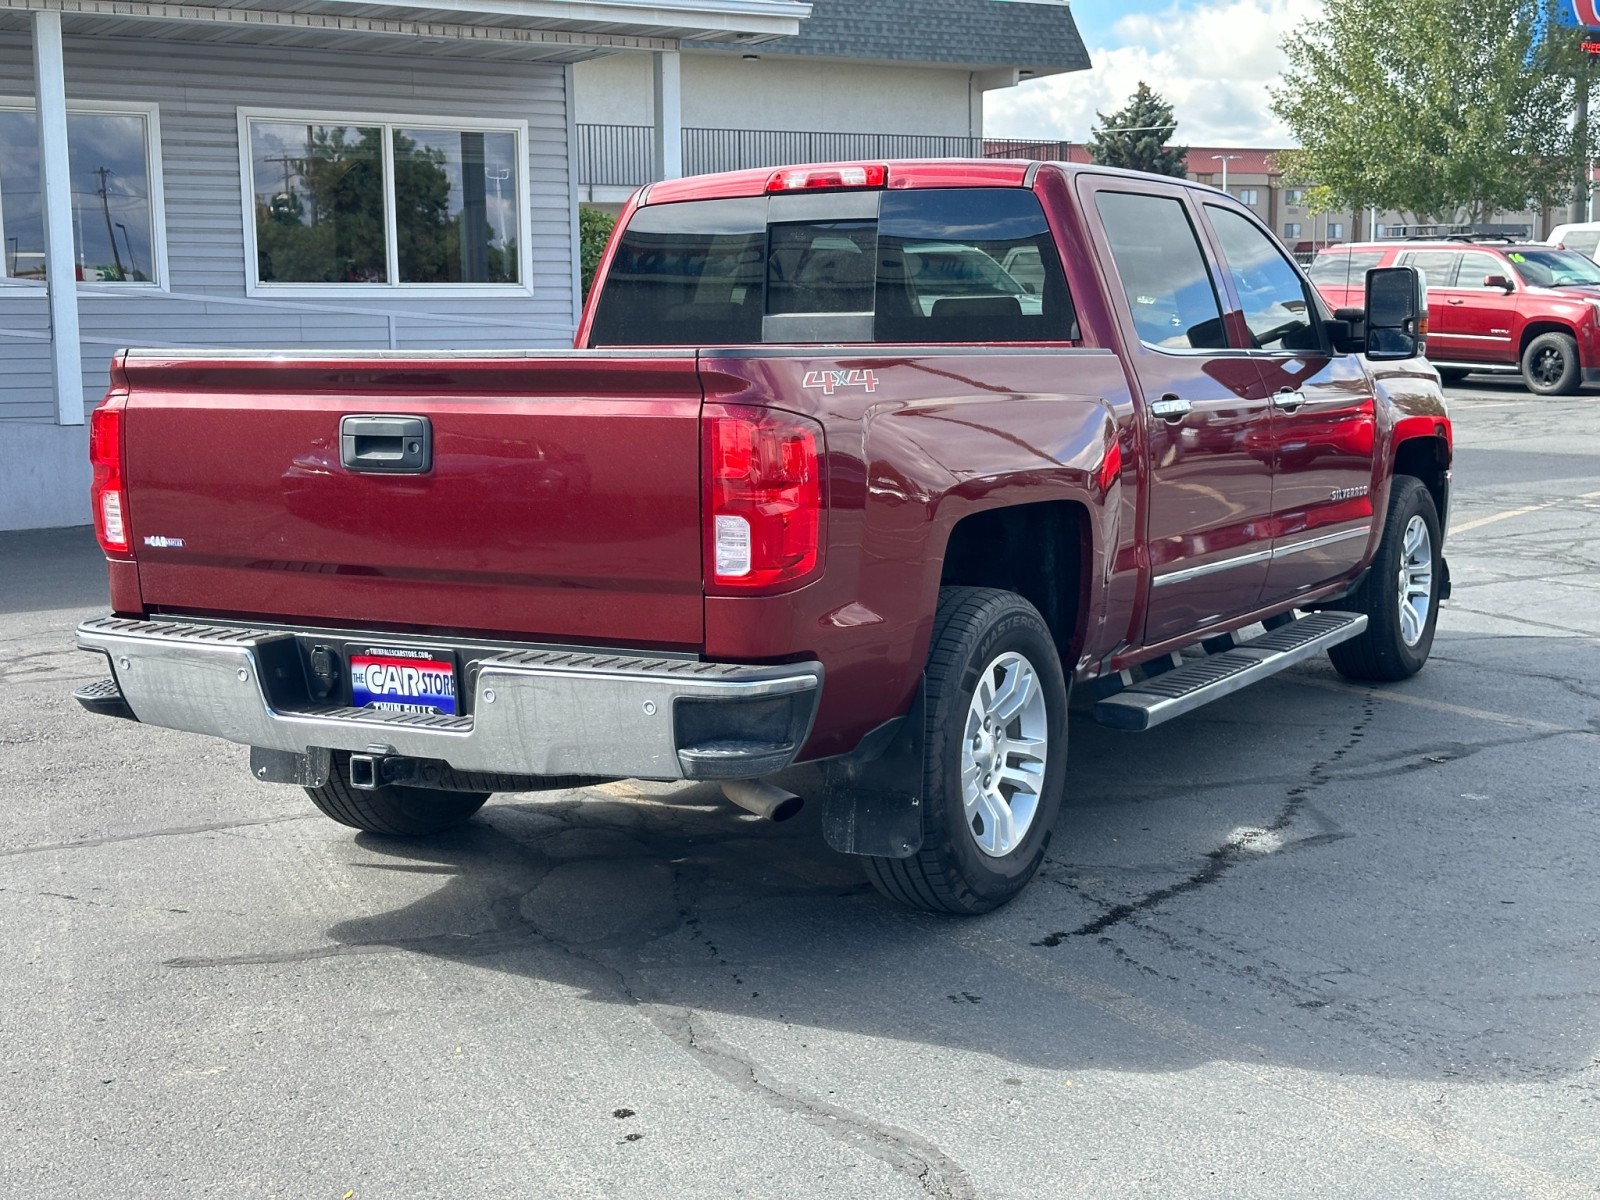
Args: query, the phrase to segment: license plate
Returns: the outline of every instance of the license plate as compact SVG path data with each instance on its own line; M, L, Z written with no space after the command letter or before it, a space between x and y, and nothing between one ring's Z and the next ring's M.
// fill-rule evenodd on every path
M443 715L457 715L454 662L434 650L387 646L370 646L350 651L349 662L353 706L388 711Z

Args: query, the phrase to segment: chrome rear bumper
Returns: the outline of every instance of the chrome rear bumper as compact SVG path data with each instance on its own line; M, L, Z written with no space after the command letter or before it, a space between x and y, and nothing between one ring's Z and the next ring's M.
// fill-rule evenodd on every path
M818 662L755 667L640 654L536 649L484 652L462 676L464 716L418 715L306 702L297 631L102 616L78 626L78 647L107 655L118 691L139 722L300 754L312 747L442 760L459 770L529 775L596 775L666 780L755 778L791 764L807 737L821 691L822 669Z

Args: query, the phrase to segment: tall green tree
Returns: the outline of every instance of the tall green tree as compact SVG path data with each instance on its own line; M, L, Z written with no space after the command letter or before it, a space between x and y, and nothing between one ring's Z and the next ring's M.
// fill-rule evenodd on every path
M1586 152L1572 128L1576 75L1583 68L1573 33L1553 23L1561 0L1440 0L1434 3L1396 3L1392 0L1328 0L1324 14L1290 35L1283 45L1289 64L1280 85L1271 89L1272 105L1301 147L1281 157L1289 178L1318 185L1311 199L1319 208L1361 211L1370 204L1433 221L1484 221L1492 212L1565 203Z
M1125 108L1110 115L1097 112L1098 126L1086 147L1095 162L1105 165L1183 178L1188 148L1168 145L1178 128L1172 106L1141 80Z

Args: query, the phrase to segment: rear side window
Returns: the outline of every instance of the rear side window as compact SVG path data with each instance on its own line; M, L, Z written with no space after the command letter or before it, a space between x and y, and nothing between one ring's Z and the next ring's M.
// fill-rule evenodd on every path
M1229 346L1218 293L1184 204L1173 197L1104 191L1097 194L1096 203L1138 336L1144 343L1164 349L1217 349Z
M1366 273L1379 265L1383 256L1381 251L1324 252L1314 260L1307 273L1314 283L1347 288L1364 288Z
M1399 265L1411 266L1422 272L1426 288L1447 288L1453 286L1456 268L1460 253L1455 251L1412 251L1401 256Z
M1039 202L1029 190L1006 188L925 190L806 196L801 211L786 197L687 202L639 209L625 231L598 301L591 346L666 346L816 342L931 344L1076 340L1079 331L1060 261ZM844 216L828 220L830 201Z
M1492 277L1511 278L1511 268L1493 255L1479 251L1465 253L1461 256L1457 270L1455 286L1459 288L1484 289L1486 279Z

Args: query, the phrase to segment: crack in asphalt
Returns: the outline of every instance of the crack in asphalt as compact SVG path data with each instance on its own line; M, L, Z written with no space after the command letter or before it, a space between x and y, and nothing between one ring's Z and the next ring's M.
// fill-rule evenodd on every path
M463 961L538 947L558 953L607 982L659 1032L707 1071L759 1102L802 1120L840 1143L879 1160L916 1183L931 1200L976 1200L977 1193L965 1169L936 1144L914 1132L815 1097L771 1075L752 1055L717 1037L698 1010L650 997L638 981L601 955L623 949L638 953L638 939L582 946L539 926L526 915L522 901L534 892L546 873L542 869L534 886L508 892L490 903L491 928L470 932L342 943L306 948L232 955L167 959L162 965L175 969L294 964L334 958L417 953ZM683 891L703 884L692 867L673 865L671 889L678 902L678 923L672 929L645 934L646 943L685 930L692 941L706 946L717 967L743 987L743 979L700 930L694 898ZM524 837L504 833L518 858L536 857L541 867L550 865L536 845L565 831L567 814L556 814L557 829ZM864 888L859 886L846 889L821 889L825 895L858 895Z
M1375 718L1379 696L1373 692L1364 700L1361 714L1343 745L1308 768L1306 781L1290 789L1284 803L1271 822L1259 829L1248 830L1207 853L1200 868L1185 879L1147 893L1130 902L1115 905L1100 916L1074 929L1055 931L1030 944L1041 947L1056 947L1069 938L1098 936L1106 930L1177 897L1208 887L1221 879L1243 861L1246 852L1263 839L1286 831L1294 824L1312 793L1336 780L1330 769L1361 742ZM1327 844L1336 838L1324 833L1287 843L1277 850Z
M244 828L313 819L314 814L306 813L236 821L210 823L175 827L71 841L0 849L0 858L76 850L127 842L170 837L179 837L215 832L225 832Z

